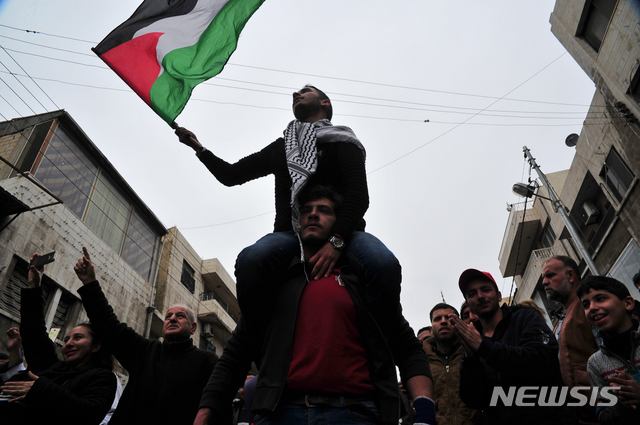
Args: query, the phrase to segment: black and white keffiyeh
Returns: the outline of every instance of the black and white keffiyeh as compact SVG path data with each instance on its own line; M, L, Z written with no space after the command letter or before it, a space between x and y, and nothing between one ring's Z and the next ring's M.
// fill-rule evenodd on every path
M290 122L284 132L285 152L288 170L292 181L291 192L292 222L294 231L299 232L299 217L297 199L298 195L308 181L309 177L315 173L317 166L317 144L339 142L353 143L360 148L365 156L365 149L351 129L345 126L334 126L327 118L311 123L295 120Z

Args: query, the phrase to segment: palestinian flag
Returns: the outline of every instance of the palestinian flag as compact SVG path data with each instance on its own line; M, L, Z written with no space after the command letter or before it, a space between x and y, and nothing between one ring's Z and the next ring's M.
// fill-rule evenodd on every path
M113 31L92 50L114 71L159 115L171 125L184 108L194 87L221 72L237 45L239 34L248 20L265 0L144 0L131 17Z

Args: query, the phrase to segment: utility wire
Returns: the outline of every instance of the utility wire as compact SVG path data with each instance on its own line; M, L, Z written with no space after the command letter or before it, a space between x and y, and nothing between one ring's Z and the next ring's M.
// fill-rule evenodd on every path
M18 116L20 115L20 113L5 97L0 94L0 98L6 102L4 103L6 103L15 111ZM6 121L6 118L5 119Z
M44 105L39 99L39 98L35 96L27 86L14 74L11 71L4 63L4 62L0 60L0 65L2 65L14 78L36 101L44 110L45 111L47 111L47 109ZM21 98L25 104L27 103Z
M31 76L21 65L4 47L0 46L5 52L16 64L26 75L40 90L49 100L57 109L61 109L56 103L48 94Z
M29 29L20 28L3 24L0 24L0 27L2 27L18 31L20 31L32 34L49 36L50 37L65 39L93 44L98 44L94 41L91 41L83 39L77 38L61 35L48 33Z
M385 98L380 98L346 93L332 92L331 95L341 95L351 97L408 104L423 106L428 106L468 110L478 110L481 108L476 108L423 103L419 102L414 102ZM73 50L60 48L38 43L31 42L11 37L0 35L0 37L16 41L49 49L91 57L97 59L95 54L80 52ZM223 80L233 82L276 88L280 88L290 90L297 90L296 87L277 85L265 83L260 83L249 81L220 77L216 77L217 80ZM581 113L582 111L578 112L568 111L524 111L502 110L491 110L491 112L506 112L529 113L547 113L562 114ZM269 92L265 93L270 93L289 96L289 93ZM205 82L205 85L224 86ZM46 57L52 60L59 60L59 58ZM76 63L80 65L91 66L85 63ZM32 54L28 52L19 51L23 54ZM108 70L108 67L102 66L100 67ZM11 51L19 52L16 49ZM347 102L356 103L352 101L345 101Z
M293 71L267 67L229 62L226 65L251 69L296 75L350 82L385 87L427 92L489 99L514 101L531 103L550 104L569 106L591 106L584 104L543 101L537 100L500 97L461 92L423 88L423 87L410 86L386 83L326 75ZM40 34L49 36L94 44L98 42L88 40L48 33L5 25L0 24L0 26L14 30L35 34Z
M17 97L22 101L33 114L37 114L33 108L27 103L22 98L2 77L0 77L0 81L2 81L14 94ZM13 105L10 106L15 109L13 106Z
M586 121L580 121L550 124L540 123L500 123L478 122L467 122L466 125L481 126L508 127L563 127L581 125L597 125L609 122L605 120L600 123L594 119ZM401 122L426 123L435 124L444 124L448 125L463 124L462 122L457 122L426 119L411 119L352 114L335 113L336 116L350 117L368 119ZM194 97L190 101L245 107L268 110L290 111L290 108L258 105L235 102L230 102ZM104 90L132 93L130 89L109 87L87 84L71 82L57 79L38 77L31 77L36 80L54 82L67 85ZM26 77L25 75L10 72L0 71L2 73ZM522 117L525 119L533 117ZM565 117L566 120L572 117Z
M486 109L471 108L477 112L448 111L424 108L416 108L403 106L372 103L354 101L342 99L334 99L334 100L346 103L358 104L370 106L385 107L395 109L420 110L429 112L450 113L454 114L473 115L498 116L521 118L544 119L563 119L568 117L540 117L536 116L529 117L495 114L486 113ZM107 70L108 66L87 63L53 57L34 53L21 51L3 47L4 50L51 60ZM267 90L247 88L209 82L204 82L203 85L220 87L225 88L248 91L285 96L290 96L290 93L284 93ZM582 118L580 117L569 117L570 118ZM574 112L565 112L568 113L576 113ZM543 112L535 112L538 113L545 113Z
M466 124L474 118L478 113L470 117L461 123L457 124L424 143L409 151L404 154L399 156L392 160L385 163L371 171L369 174L372 174L381 170L411 155L421 149L433 143L461 126ZM501 98L496 99L489 104L485 109L489 108L500 101L507 96L534 78L563 57L564 57L565 53L563 53L544 66L522 82L518 84L513 88L505 93L505 95Z

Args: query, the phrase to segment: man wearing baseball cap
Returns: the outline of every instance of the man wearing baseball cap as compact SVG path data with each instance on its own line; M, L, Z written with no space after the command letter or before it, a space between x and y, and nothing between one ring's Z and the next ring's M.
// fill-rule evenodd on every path
M479 318L474 323L467 323L457 317L452 318L455 327L463 343L467 345L471 353L463 362L461 373L460 390L461 399L470 407L480 409L485 422L493 425L510 424L564 424L566 418L562 407L529 407L505 406L500 399L491 405L494 388L500 387L507 394L510 387L539 386L562 386L558 361L558 344L543 318L532 309L515 306L500 306L501 294L491 273L474 269L467 269L459 277L459 287L470 309Z

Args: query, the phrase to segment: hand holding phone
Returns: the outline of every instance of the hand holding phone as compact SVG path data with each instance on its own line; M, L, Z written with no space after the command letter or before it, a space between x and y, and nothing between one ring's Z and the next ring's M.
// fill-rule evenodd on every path
M39 270L41 270L43 266L52 262L55 261L55 251L42 255L35 254L32 257L30 266L31 265L35 267Z

